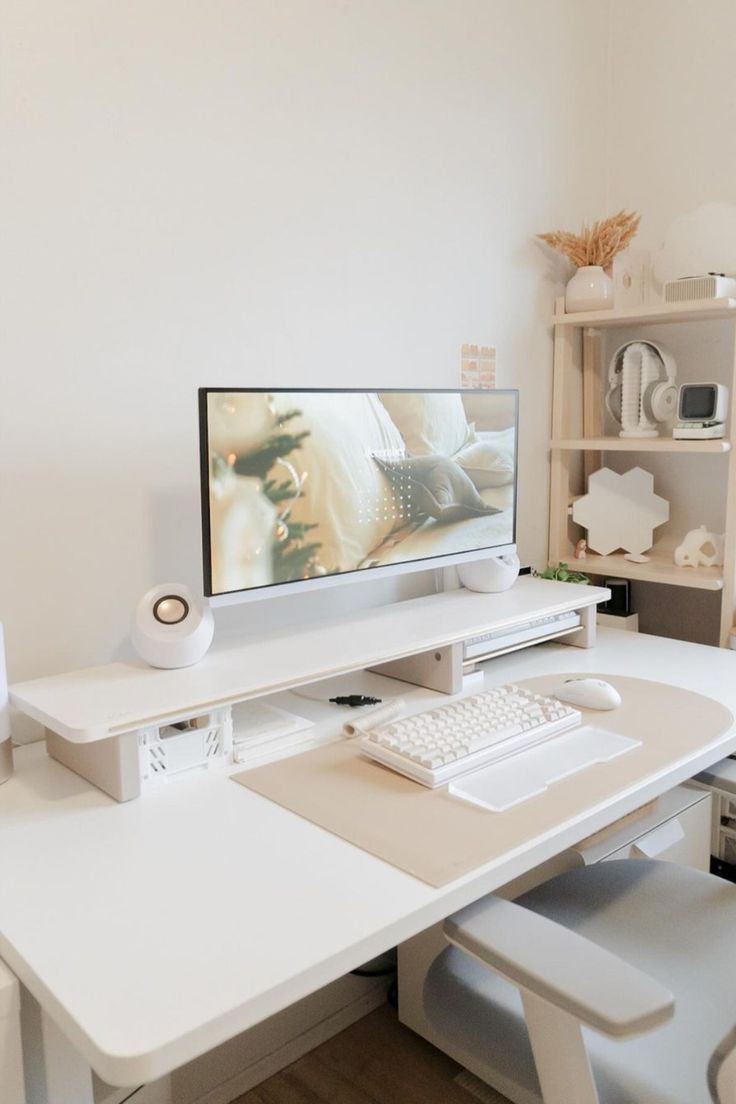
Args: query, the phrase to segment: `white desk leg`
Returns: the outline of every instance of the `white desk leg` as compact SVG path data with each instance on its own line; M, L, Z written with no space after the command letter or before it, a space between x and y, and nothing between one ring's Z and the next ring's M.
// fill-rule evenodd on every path
M20 1018L20 986L18 980L0 960L0 1093L4 1104L25 1104L26 1100L24 1076Z
M46 1012L41 1008L41 1028L47 1104L94 1104L92 1070L84 1058L76 1051Z
M27 990L22 990L22 1041L25 1060L28 1104L94 1104L94 1079L92 1069ZM112 1088L104 1095L104 1104L122 1104L133 1096L137 1104L173 1104L171 1077L167 1076L143 1087ZM13 1097L8 1102L3 1094L2 1067L0 1063L0 1104L17 1104ZM26 1104L26 1097L20 1097L17 1103Z

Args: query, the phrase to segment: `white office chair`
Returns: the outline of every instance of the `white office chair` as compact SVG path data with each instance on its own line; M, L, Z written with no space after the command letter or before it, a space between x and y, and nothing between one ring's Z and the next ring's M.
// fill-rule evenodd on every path
M733 1104L736 1100L736 886L707 874L665 862L627 860L604 863L563 874L513 902L490 896L466 908L444 922L449 944L431 966L424 988L425 1009L439 1043L445 1038L453 1057L516 1104Z

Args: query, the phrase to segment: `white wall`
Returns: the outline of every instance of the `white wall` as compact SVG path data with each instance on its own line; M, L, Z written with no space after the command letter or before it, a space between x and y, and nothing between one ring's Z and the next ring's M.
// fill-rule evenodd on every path
M5 193L3 382L0 423L3 534L0 577L0 616L5 621L11 679L25 678L124 655L130 613L140 594L155 582L177 579L200 585L196 389L200 385L454 386L458 381L460 343L473 340L498 346L499 384L521 387L521 551L525 560L541 563L546 555L547 457L551 349L547 317L565 274L532 239L535 232L596 215L603 204L605 5L602 0L249 0L130 0L123 4L6 0L0 61L5 87L4 153L11 170ZM274 623L311 614L317 601L310 597L257 610ZM374 601L393 592L371 585L341 593L340 603Z
M655 252L659 277L670 278L711 270L736 272L736 141L736 85L733 78L733 45L736 38L736 7L731 0L711 0L707 5L690 0L616 0L611 6L610 37L611 78L609 114L608 207L625 206L643 213L637 244Z
M736 5L730 0L712 0L707 4L683 0L615 0L611 7L610 52L611 64L607 207L614 211L623 206L643 214L636 245L651 251L658 281L714 270L736 273L736 88L733 77L733 45L736 40ZM722 532L724 516L725 465L720 458L691 457L684 465L679 458L651 458L657 488L673 500L671 529L681 534L702 522ZM658 586L635 587L642 626L648 631L717 643L718 608L711 595L678 589L666 594ZM733 360L733 326L717 324L709 327L655 327L646 336L666 342L678 361L679 382L706 378L729 382Z

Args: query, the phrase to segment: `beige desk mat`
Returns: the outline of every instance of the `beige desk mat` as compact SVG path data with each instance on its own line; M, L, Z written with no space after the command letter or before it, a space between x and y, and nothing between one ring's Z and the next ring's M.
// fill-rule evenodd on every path
M622 705L612 712L585 711L585 720L642 741L642 746L606 764L596 764L552 785L546 792L503 812L490 812L449 796L445 786L432 791L360 755L357 741L344 740L232 776L235 781L437 888L528 843L632 786L638 785L679 760L690 756L733 728L734 718L724 706L709 698L671 685L618 676L587 674L610 681L622 694ZM524 681L520 684L547 695L570 675L557 674Z

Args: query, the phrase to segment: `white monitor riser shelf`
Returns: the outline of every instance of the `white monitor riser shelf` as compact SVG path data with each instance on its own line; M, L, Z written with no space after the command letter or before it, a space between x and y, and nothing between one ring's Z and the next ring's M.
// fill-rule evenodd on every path
M580 612L581 628L565 632L564 641L576 647L591 647L594 643L596 605L608 599L608 590L522 576L511 590L494 594L480 594L461 589L396 603L304 626L289 633L251 634L235 643L217 645L197 667L174 670L157 670L140 663L117 663L13 685L10 689L12 704L47 728L50 753L121 801L140 794L140 737L155 741L154 730L193 718L202 718L203 727L186 735L189 741L201 741L201 756L228 754L232 739L231 705L367 668L445 693L460 692L466 667L462 644L470 638L572 610Z

